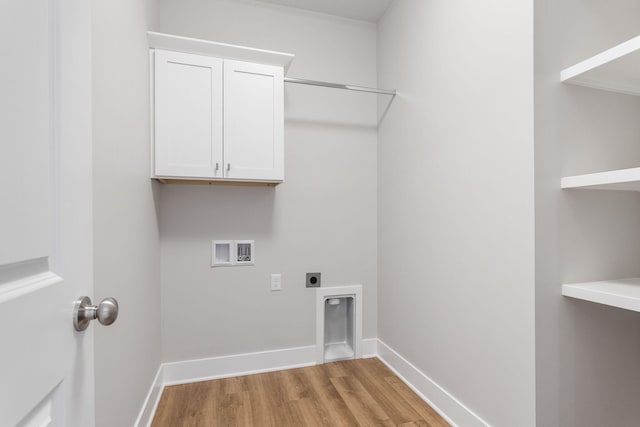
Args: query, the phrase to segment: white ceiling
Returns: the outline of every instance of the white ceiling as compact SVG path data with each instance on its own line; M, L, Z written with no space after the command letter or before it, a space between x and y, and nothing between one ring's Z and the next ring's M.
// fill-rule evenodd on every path
M394 0L259 0L259 1L323 13L354 19L372 22L376 22L382 16L389 5Z

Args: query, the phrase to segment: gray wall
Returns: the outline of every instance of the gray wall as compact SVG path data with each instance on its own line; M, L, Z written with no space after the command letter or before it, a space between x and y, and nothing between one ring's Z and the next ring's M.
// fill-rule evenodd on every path
M378 24L378 85L400 91L379 129L378 173L379 257L379 338L493 426L535 426L534 314L533 28L533 1L493 0L489 1L397 0Z
M156 19L156 6L154 0L95 0L93 4L93 87L94 201L94 272L95 276L94 303L108 296L115 296L120 304L120 316L114 325L105 328L95 323L96 408L96 426L133 426L159 365L161 356L160 326L159 237L153 189L149 176L149 117L148 48L145 31Z
M170 361L314 344L313 292L302 288L304 271L322 271L325 283L363 282L365 299L365 337L379 337L492 425L542 427L634 426L640 416L639 314L562 298L560 283L640 275L640 197L634 193L560 192L559 176L636 166L640 160L640 102L637 98L559 84L559 70L637 34L640 6L636 0L536 0L535 5L535 296L534 289L532 2L492 1L397 0L379 24L376 67L376 27L369 24L247 2L161 0L158 26L154 0L93 2L95 300L111 295L121 300L121 317L112 328L96 328L97 426L131 425L137 414L161 359ZM145 31L149 26L165 32L296 53L290 76L398 88L399 94L380 125L376 149L376 100L382 115L388 98L293 86L286 88L286 182L276 188L153 186L148 179L148 70ZM256 239L257 267L210 269L210 239ZM283 273L283 291L269 291L269 273ZM160 226L154 209L161 193ZM160 280L162 284L162 338L160 332ZM534 405L534 299L536 392Z
M640 101L636 98L558 83L560 70L637 35L640 22L640 4L635 0L602 1L598 0L536 0L535 21L535 57L536 265L536 364L538 425L548 427L636 426L640 417L640 387L640 316L636 313L561 297L561 283L566 283L638 276L640 272L640 197L635 193L586 191L561 191L558 184L561 176L638 166L640 159Z
M376 226L376 96L326 89L287 85L285 89L285 182L276 188L163 185L161 189L161 257L163 361L174 361L315 344L315 291L304 288L305 272L321 271L323 283L362 282L364 298L364 337L376 337ZM160 4L160 30L169 33L296 54L289 76L374 86L376 82L376 25L255 3L200 0L163 0ZM211 239L255 239L257 265L253 267L210 268ZM282 273L282 292L270 292L270 273Z

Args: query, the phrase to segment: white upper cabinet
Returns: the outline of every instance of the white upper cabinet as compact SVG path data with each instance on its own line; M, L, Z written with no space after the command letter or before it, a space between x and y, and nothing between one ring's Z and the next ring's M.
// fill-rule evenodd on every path
M224 147L225 173L227 178L257 180L282 180L284 175L284 148L283 69L280 67L225 60L224 67Z
M207 178L221 177L221 166L223 159L223 63L221 59L169 51L156 50L155 55L155 175L160 176Z
M154 137L152 142L153 162L152 177L165 181L208 181L214 183L237 182L272 184L281 182L284 176L284 71L293 59L293 55L153 33L149 33L152 50Z

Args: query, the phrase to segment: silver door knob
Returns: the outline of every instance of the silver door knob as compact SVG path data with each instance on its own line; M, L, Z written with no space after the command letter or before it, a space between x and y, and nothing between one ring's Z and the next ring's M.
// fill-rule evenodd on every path
M97 319L101 324L107 326L113 324L117 318L119 308L117 300L111 297L106 298L100 302L97 306L93 306L91 300L88 296L83 296L74 302L74 308L73 321L76 331L84 331L88 326L91 320Z

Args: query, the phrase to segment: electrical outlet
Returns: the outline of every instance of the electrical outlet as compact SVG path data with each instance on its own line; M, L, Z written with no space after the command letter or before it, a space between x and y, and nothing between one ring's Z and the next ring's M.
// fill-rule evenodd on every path
M274 291L280 291L281 289L282 283L282 279L281 274L272 274L271 277L271 290Z

